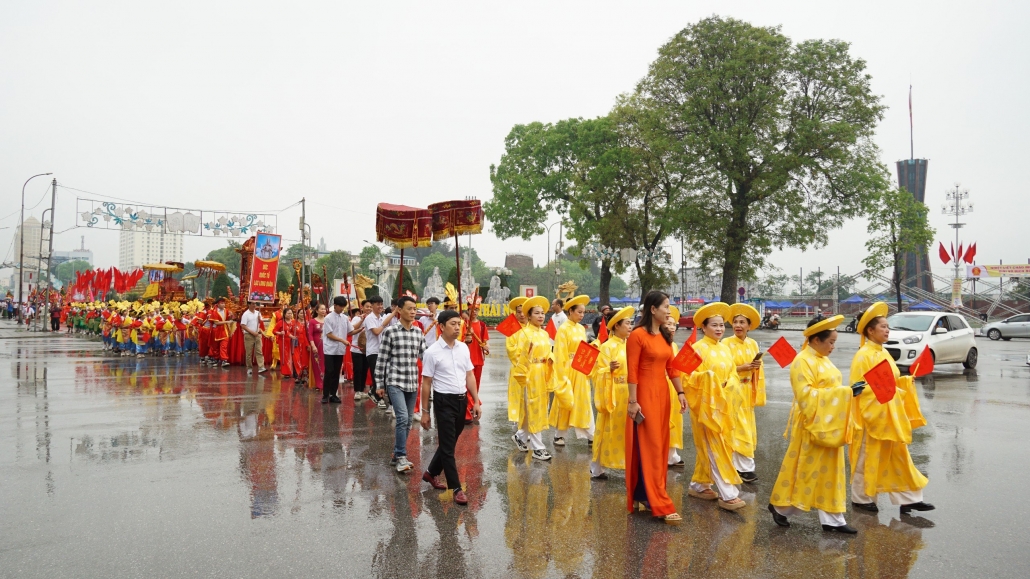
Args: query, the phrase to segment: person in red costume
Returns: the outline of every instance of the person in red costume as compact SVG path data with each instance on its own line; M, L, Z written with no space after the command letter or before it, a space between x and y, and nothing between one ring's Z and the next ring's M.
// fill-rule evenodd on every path
M469 311L469 318L464 333L464 341L469 349L473 367L473 371L476 381L477 391L480 391L482 372L485 361L485 357L489 355L489 335L486 324L478 319L478 307L472 307ZM473 404L473 397L468 397L465 420L467 424L471 424L473 420L472 408Z
M228 346L230 314L225 307L225 298L219 298L216 302L215 307L209 312L208 319L212 325L211 340L212 338L212 354L216 361L216 365L220 361L222 367L226 369L229 365L228 356Z

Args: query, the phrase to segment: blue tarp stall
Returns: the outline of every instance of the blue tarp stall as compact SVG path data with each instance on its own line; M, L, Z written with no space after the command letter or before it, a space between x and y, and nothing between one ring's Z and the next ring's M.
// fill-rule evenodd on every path
M843 304L859 304L865 301L862 297L856 294L846 299L841 302Z
M941 306L928 301L924 301L911 305L908 310L934 311L938 311L942 309Z
M782 309L789 309L795 307L795 304L792 303L788 301L784 301L779 303L779 307ZM800 305L805 305L803 304L797 304Z
M765 309L780 309L782 306L780 302L772 301L766 301L764 305Z

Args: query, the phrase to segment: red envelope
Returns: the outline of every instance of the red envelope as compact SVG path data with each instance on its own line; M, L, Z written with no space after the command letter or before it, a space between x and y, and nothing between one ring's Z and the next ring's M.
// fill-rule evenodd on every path
M889 402L894 398L896 391L896 383L893 371L887 359L883 360L863 375L870 388L872 389L878 401L882 404Z
M780 337L767 351L783 369L792 363L797 354L797 352L784 337Z
M552 318L548 322L545 328L545 330L550 337L552 341L556 338L557 329Z
M929 348L929 346L926 346L921 354L916 359L911 367L911 375L914 377L919 377L927 375L933 372L934 368L934 361L932 353Z
M518 321L514 314L511 314L496 326L497 331L508 337L509 337L521 330L522 326Z
M572 361L572 368L586 375L590 375L594 368L597 359L599 355L599 348L593 346L581 340Z
M675 358L671 361L670 365L674 368L684 373L689 374L698 368L702 364L703 360L694 349L692 345L684 344Z

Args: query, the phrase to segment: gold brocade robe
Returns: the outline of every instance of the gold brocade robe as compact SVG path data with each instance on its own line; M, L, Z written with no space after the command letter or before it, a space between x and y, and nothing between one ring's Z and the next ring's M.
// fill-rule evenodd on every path
M869 340L856 353L851 365L850 376L851 383L864 380L864 374L882 361L887 360L892 368L897 386L895 397L885 404L880 404L872 390L868 385L859 396L854 398L852 406L853 415L850 454L852 470L857 463L861 448L865 446L864 483L863 495L874 496L879 493L920 490L927 485L928 480L913 464L908 448L912 440L912 430L926 424L921 412L913 378L909 376L900 377L900 372L891 356L879 345Z
M713 457L722 479L731 484L738 484L742 482L732 463L732 452L738 448L749 450L741 445L751 439L746 419L742 414L743 407L741 387L733 365L731 352L727 346L706 336L693 346L703 362L689 377L686 388L688 406L691 413L691 424L696 451L695 468L691 481L703 484L714 483L709 452Z
M594 386L594 401L597 412L597 418L592 460L599 463L606 468L625 469L625 434L627 418L628 395L626 349L626 341L613 335L601 347L592 378ZM610 364L615 360L620 366L612 372Z
M592 418L592 410L589 384L586 375L572 368L572 362L580 343L586 341L585 329L581 324L566 320L559 329L554 340L553 359L554 363L552 375L554 398L550 411L549 424L559 430L565 430L570 427L589 428Z
M683 414L680 409L679 396L671 380L667 379L671 401L670 408L670 448L682 449L684 437L683 428ZM679 352L679 348L675 343L671 344L674 358Z
M766 405L766 393L764 367L756 371L738 372L738 377L741 383L743 392L744 413L747 417L751 435L751 442L752 448L757 447L758 440L757 433L757 426L754 408ZM735 367L751 363L760 350L756 341L746 336L743 341L735 335L726 338L721 342L728 346L732 354ZM748 456L753 458L753 453Z
M546 331L530 324L517 334L519 338L516 347L516 363L511 373L519 384L519 393L522 397L522 403L517 406L517 411L513 421L520 425L525 417L528 423L528 432L533 433L541 432L547 428L548 384L551 378L551 348L550 339Z
M806 511L816 508L832 514L846 512L845 475L844 468L846 433L850 427L850 406L852 390L842 384L842 375L828 358L820 355L812 348L804 347L791 365L791 385L794 392L794 400L788 425L789 445L771 494L770 504L782 507L793 506Z
M508 389L508 420L512 422L518 422L519 410L522 406L523 402L523 391L515 377L514 373L514 369L517 362L517 345L522 332L521 330L505 338L506 351L511 367L509 372ZM527 326L523 323L522 327L523 329Z

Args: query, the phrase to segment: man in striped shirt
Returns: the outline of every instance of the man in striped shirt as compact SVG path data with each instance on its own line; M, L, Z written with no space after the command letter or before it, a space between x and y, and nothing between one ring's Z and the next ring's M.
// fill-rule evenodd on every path
M395 446L391 463L396 466L397 473L411 471L412 465L406 457L406 446L418 389L418 363L426 349L426 345L423 332L413 325L416 312L415 300L409 296L403 296L397 300L396 310L400 323L387 327L382 333L378 357L375 368L374 380L380 397L388 396L394 409L396 422L395 427Z

